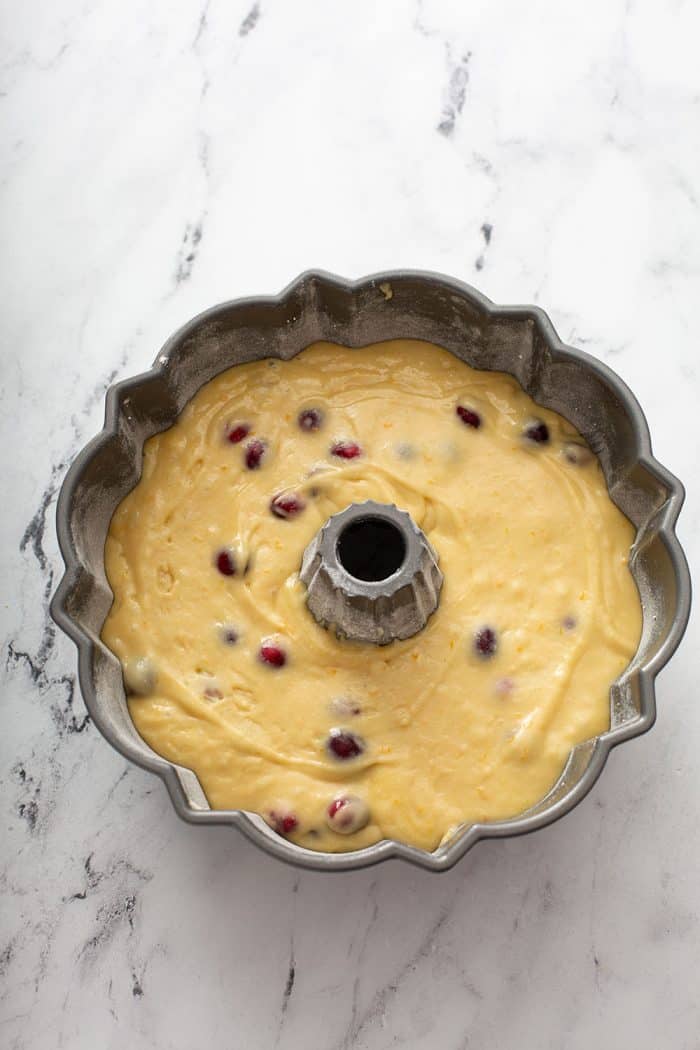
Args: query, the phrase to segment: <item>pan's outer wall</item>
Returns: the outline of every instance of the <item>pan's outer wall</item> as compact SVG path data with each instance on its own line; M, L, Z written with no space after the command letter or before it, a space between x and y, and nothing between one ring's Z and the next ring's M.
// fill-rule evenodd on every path
M545 313L536 307L497 307L472 288L453 279L428 272L397 271L349 282L322 272L305 272L277 297L238 300L213 307L192 320L167 341L150 371L117 384L107 391L104 429L75 459L62 486L57 509L58 539L67 570L52 600L52 617L78 645L80 684L88 711L103 735L122 755L163 778L179 816L192 823L234 825L269 853L298 866L326 871L360 868L397 856L429 870L446 871L480 839L524 834L551 823L576 805L597 781L611 747L647 731L655 720L654 678L680 643L688 620L691 596L689 569L674 529L684 496L683 485L652 457L647 421L631 391L606 365L561 343ZM639 649L626 673L611 687L611 729L574 749L557 784L541 802L519 818L491 824L465 826L432 854L391 840L352 853L326 854L307 850L279 837L254 813L210 810L195 774L157 756L136 733L128 713L119 662L99 638L112 598L104 567L104 546L112 512L141 475L143 444L148 437L172 425L187 402L203 384L233 365L271 356L288 359L318 339L356 346L393 338L418 338L441 345L474 367L511 373L536 401L563 414L580 430L600 457L611 496L637 528L630 564L643 601L644 621Z

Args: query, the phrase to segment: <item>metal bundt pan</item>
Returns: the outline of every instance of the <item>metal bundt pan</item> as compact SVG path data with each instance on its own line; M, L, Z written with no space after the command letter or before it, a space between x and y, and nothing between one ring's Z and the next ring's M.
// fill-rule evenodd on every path
M655 719L654 679L679 644L689 616L691 590L688 565L673 529L685 495L681 483L653 458L646 419L632 393L606 365L561 343L547 315L537 307L497 307L475 290L455 280L430 273L399 270L351 282L323 273L307 271L277 297L246 299L215 306L194 318L167 341L150 371L112 386L107 393L104 430L75 458L62 487L57 510L58 539L67 569L52 602L52 616L78 646L80 686L91 718L108 741L127 758L162 777L178 814L190 823L234 825L271 854L296 865L328 871L361 868L396 856L433 871L447 870L480 839L523 834L552 823L582 799L597 780L612 747L649 730ZM195 774L160 757L139 737L129 717L119 662L99 639L113 597L103 568L105 539L114 509L140 478L144 440L172 425L185 405L203 384L232 365L271 356L288 359L318 339L354 346L400 337L423 339L439 344L475 367L512 373L536 401L561 413L581 431L600 458L612 498L637 528L630 563L643 603L643 631L636 657L610 691L611 728L574 748L556 785L538 804L514 820L463 826L454 837L431 853L392 840L353 852L332 854L309 851L276 835L258 815L237 811L211 811Z

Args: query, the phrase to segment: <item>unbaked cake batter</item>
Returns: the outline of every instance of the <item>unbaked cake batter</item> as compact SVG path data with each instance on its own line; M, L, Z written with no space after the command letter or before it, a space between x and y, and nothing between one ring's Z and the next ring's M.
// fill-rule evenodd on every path
M196 772L212 808L257 811L282 835L316 850L349 851L389 837L431 850L460 823L514 817L542 798L558 778L573 746L609 727L609 687L631 660L641 633L641 603L627 563L634 529L609 497L599 463L569 422L534 403L512 377L472 369L441 348L419 341L393 341L357 349L316 343L290 361L266 360L232 368L204 386L185 409L175 426L146 442L142 479L113 515L106 547L106 567L115 598L102 637L123 663L132 721L155 752ZM444 583L439 606L422 633L381 648L340 640L313 620L298 573L304 548L331 514L369 498L407 510L438 552Z

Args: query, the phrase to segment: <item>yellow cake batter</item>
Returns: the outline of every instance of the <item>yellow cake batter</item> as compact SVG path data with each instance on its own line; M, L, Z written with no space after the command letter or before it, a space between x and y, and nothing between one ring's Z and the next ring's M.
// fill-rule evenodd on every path
M511 376L473 370L439 347L416 341L394 341L356 349L318 343L288 362L267 360L232 368L201 388L173 428L147 441L142 479L113 515L106 547L106 567L115 598L102 637L124 664L131 716L141 736L161 755L196 772L212 808L259 811L280 833L315 850L349 851L388 837L433 850L459 823L514 817L542 798L558 778L572 746L609 727L609 687L634 654L641 630L641 603L627 563L634 528L609 498L600 466L569 422L533 402ZM439 555L444 582L439 606L421 634L382 648L339 640L312 619L298 573L303 550L329 516L367 498L410 512ZM328 744L340 729L354 753L339 759Z

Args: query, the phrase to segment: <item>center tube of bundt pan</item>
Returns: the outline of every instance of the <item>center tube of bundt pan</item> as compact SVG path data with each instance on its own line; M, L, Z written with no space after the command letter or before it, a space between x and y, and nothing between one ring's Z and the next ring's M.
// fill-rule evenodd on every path
M438 606L443 579L438 563L438 554L408 513L391 504L381 504L371 500L359 504L352 504L326 521L304 552L299 576L307 588L307 606L321 628L334 630L338 637L365 644L383 645L411 637L421 631Z

